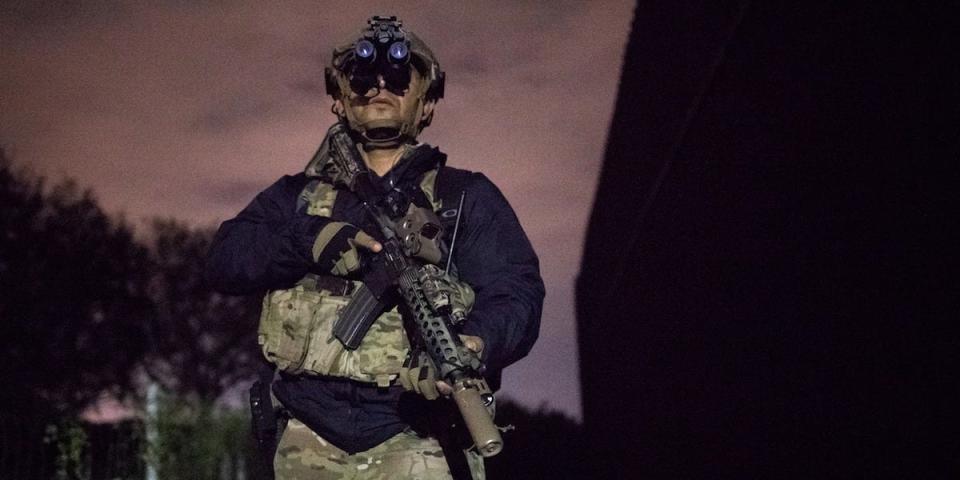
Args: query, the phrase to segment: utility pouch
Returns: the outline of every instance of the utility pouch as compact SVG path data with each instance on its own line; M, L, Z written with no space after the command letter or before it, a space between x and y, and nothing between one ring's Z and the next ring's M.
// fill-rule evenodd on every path
M343 350L342 346L332 335L332 327L339 310L346 304L348 297L333 296L323 291L317 291L309 288L301 283L290 289L270 291L265 297L258 332L258 341L266 359L283 372L297 374L307 371L328 376L332 367Z
M335 295L324 289L316 290L316 283L307 281L288 289L272 291L265 296L258 332L258 342L266 359L281 371L291 374L307 374L340 377L387 386L398 376L409 345L400 314L394 310L379 315L356 350L345 350L343 343L334 336L333 328L352 296L347 295Z

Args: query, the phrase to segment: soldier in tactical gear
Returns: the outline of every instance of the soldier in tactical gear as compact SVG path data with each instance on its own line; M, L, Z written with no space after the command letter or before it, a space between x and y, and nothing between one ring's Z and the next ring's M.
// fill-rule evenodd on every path
M371 205L419 213L423 227L404 230L410 222L400 222L405 251L416 251L421 263L416 280L432 309L448 313L464 347L470 351L490 387L497 390L502 369L526 355L537 337L544 293L536 255L506 199L484 175L445 166L446 156L434 147L416 141L420 131L431 123L438 100L443 98L445 75L432 51L394 17L373 17L358 37L334 49L325 80L338 119L303 173L285 176L261 193L235 217L222 224L210 249L206 275L210 284L224 293L239 294L266 291L258 338L269 367L252 401L261 446L276 449L270 454L277 479L377 478L483 478L482 450L455 428L460 416L446 397L454 388L436 377L437 366L422 350L421 342L411 334L411 313L394 289L383 288L384 243L390 240L371 215ZM351 343L340 336L342 324L354 321L351 315L363 292L377 291L376 301L363 303L371 321ZM361 189L342 152L343 139L358 156L366 187ZM278 430L274 406L290 421Z

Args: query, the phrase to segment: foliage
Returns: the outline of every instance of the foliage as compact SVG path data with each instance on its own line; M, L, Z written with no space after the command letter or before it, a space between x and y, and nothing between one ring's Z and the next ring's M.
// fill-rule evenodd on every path
M15 170L0 148L0 320L0 336L4 342L4 361L0 363L0 377L6 382L0 393L0 407L24 410L44 407L75 412L105 391L120 397L132 387L131 373L145 348L143 326L152 307L145 293L149 274L143 269L147 259L147 250L135 241L130 230L124 223L110 219L99 206L90 191L82 191L70 181L47 188L44 181Z
M155 220L148 246L136 240L127 224L112 219L103 211L90 191L82 191L70 180L48 188L44 180L16 170L0 148L0 335L4 340L5 361L0 363L0 374L8 383L0 393L0 406L25 411L44 405L60 411L77 412L104 393L120 398L135 391L137 372L146 372L168 390L211 401L240 380L252 377L258 357L255 338L259 300L251 297L227 297L213 292L202 283L204 258L214 232L208 229L192 229L173 220Z
M56 450L55 465L55 480L88 480L90 476L90 467L88 459L88 438L81 424L75 420L71 419L57 423L49 424L46 429L46 434L44 438L44 442L55 446Z
M157 308L155 317L148 327L149 348L145 363L147 372L167 390L206 401L214 401L227 389L253 376L260 356L256 342L256 331L260 302L259 298L226 296L213 292L204 284L203 273L206 253L215 233L208 229L192 229L173 220L156 220L153 225L153 240L150 246L152 275L150 287L150 298Z
M144 428L144 423L139 419L134 418L126 421L114 423L83 423L84 432L88 441L90 480L143 480L145 476L144 452L146 444Z
M158 413L151 426L156 432L156 440L149 448L146 454L147 461L155 467L159 478L171 480L217 480L223 476L232 478L249 463L253 453L249 417L245 411L217 409L212 402L198 401L185 401L172 396L163 396L160 401Z

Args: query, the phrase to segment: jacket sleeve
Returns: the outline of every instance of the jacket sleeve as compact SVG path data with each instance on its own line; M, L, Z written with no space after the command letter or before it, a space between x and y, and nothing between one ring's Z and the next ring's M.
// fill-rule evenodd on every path
M285 176L261 193L233 219L223 222L215 236L208 253L205 275L208 283L215 290L229 294L247 294L265 290L289 287L304 276L313 263L312 248L318 233L330 220L325 217L311 216L297 210L297 198L306 184L307 178L301 174L296 176Z
M522 358L528 354L538 336L544 295L544 287L539 270L539 261L513 210L506 199L493 183L478 172L467 188L462 236L455 248L454 257L461 279L472 286L476 294L475 304L463 328L463 333L481 337L485 344L483 359L489 369L498 371Z

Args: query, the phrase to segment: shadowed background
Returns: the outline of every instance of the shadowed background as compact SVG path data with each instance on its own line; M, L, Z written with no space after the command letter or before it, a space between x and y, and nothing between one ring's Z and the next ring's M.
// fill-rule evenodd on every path
M547 294L540 340L529 357L505 372L504 395L531 406L545 405L581 417L572 288L602 155L632 9L631 1L575 2L484 2L475 4L442 2L374 2L362 6L355 2L133 2L105 1L3 2L0 8L0 139L11 158L52 179L71 177L94 190L101 205L138 225L155 216L172 217L197 225L213 225L236 214L255 194L282 175L303 169L332 120L321 74L333 45L355 34L371 14L395 14L431 45L448 75L447 92L422 140L439 146L450 155L450 165L486 172L511 201L541 258Z
M956 430L958 328L957 186L960 182L960 111L958 62L943 47L957 44L957 16L936 5L872 2L791 2L736 0L689 0L681 2L638 2L594 208L591 216L577 292L587 457L595 478L952 478L958 470Z

